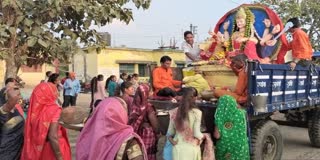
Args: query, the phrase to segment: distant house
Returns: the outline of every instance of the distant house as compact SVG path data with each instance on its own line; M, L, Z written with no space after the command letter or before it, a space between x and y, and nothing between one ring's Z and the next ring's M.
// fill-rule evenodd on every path
M122 48L113 48L109 47L102 50L98 53L94 50L88 51L87 50L88 54L75 54L73 61L74 63L69 66L69 70L74 70L77 74L79 79L84 80L90 80L94 76L98 74L102 74L106 77L112 75L116 75L118 79L121 72L125 72L129 74L136 73L140 74L141 80L147 81L149 79L150 73L148 65L160 65L160 58L165 55L169 56L173 59L172 64L173 67L185 67L185 56L181 50L169 49L158 49L154 50L148 49Z

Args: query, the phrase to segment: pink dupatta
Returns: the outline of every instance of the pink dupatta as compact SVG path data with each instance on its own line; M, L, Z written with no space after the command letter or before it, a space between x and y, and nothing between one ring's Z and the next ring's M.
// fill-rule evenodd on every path
M87 122L84 127L77 140L76 149L76 160L114 160L122 144L127 140L133 137L137 139L139 144L141 144L144 153L146 153L145 148L141 139L138 135L134 133L132 126L127 125L128 119L126 107L122 104L119 99L115 98L106 98L98 105L92 116ZM146 154L144 154L144 159L147 160Z
M133 128L136 133L138 133L138 132L141 127L143 121L146 115L148 110L151 106L151 105L148 101L148 99L150 88L147 84L143 84L138 87L132 103L132 113L130 114L130 118L129 123Z
M210 134L206 133L204 133L204 142L203 140L204 145L204 149L202 155L202 160L215 160L215 156L213 142L211 138ZM185 126L183 131L178 131L184 138L185 141L192 144L196 144L197 143L196 139L193 135L193 131L192 128L188 127ZM176 116L178 108L174 109L169 112L170 114L170 119L172 119L174 121L176 118Z

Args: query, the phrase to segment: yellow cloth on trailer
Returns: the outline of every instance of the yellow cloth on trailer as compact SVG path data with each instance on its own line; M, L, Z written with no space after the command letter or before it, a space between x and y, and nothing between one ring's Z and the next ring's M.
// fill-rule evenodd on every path
M183 81L187 87L193 87L197 89L198 93L200 93L205 90L209 90L210 88L209 84L208 83L202 76L203 75L197 74L193 76L188 76L183 79Z

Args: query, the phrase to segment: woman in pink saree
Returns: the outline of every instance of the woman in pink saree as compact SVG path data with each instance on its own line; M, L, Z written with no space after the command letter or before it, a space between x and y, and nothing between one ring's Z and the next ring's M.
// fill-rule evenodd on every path
M93 114L86 123L77 140L76 149L76 159L79 160L147 160L145 148L141 139L138 135L134 133L133 128L127 124L128 120L127 111L127 106L125 102L119 98L113 97L111 98L107 98L100 102Z

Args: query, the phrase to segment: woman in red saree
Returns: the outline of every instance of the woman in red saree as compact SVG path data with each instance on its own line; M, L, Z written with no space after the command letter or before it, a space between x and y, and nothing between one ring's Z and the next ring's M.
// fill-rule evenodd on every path
M153 94L150 92L150 88L147 84L143 84L138 87L135 95L134 98L132 106L132 113L130 114L129 123L133 128L134 130L142 139L146 148L147 156L148 156L148 160L156 160L157 144L156 146L157 133L159 133L158 126L158 120L157 120L155 108L148 101L148 96Z
M71 160L71 153L66 131L58 122L62 110L60 106L56 103L57 97L57 87L52 83L41 83L35 87L30 98L30 107L26 121L24 143L21 160L41 160L43 159L48 160Z

